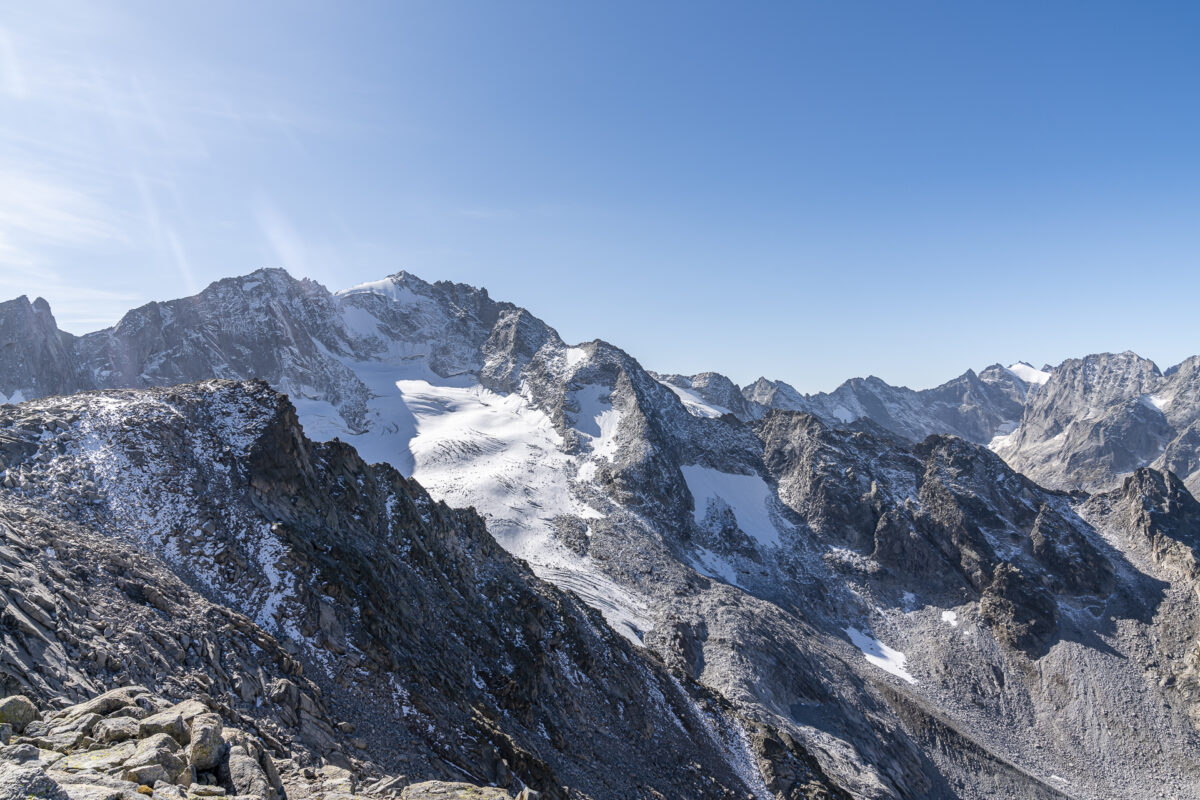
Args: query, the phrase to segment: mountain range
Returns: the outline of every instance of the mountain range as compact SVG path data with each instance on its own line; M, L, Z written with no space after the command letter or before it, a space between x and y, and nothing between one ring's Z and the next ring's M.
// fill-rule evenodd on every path
M1121 798L1130 796L1200 797L1199 505L1198 358L1165 370L1131 353L1094 355L1046 368L994 365L922 392L857 378L826 394L804 395L779 380L739 387L721 374L657 375L603 340L571 345L531 312L471 287L399 274L334 293L277 269L216 282L196 296L133 309L114 327L79 337L60 331L45 300L0 303L0 512L15 543L0 549L11 569L4 688L52 706L139 681L172 700L200 694L280 745L259 761L286 795L314 791L303 770L341 768L369 795L452 779L555 797ZM93 612L88 566L114 559L138 565L133 578L108 569ZM49 625L30 610L43 595L80 599L54 602ZM311 701L274 702L285 677ZM238 662L205 651L211 641L228 642ZM116 622L98 644L91 614Z

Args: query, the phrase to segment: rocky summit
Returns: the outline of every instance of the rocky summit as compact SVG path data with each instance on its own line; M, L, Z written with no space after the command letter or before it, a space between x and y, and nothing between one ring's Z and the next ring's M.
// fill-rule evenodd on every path
M308 797L357 794L415 798L1055 798L1200 797L1200 504L1195 500L1200 390L1194 358L1166 371L1132 354L1090 356L1051 367L993 365L922 392L857 378L829 394L804 395L779 380L739 387L721 374L659 375L601 339L572 345L531 312L467 285L425 282L405 272L335 293L276 269L217 282L196 296L133 309L115 327L78 337L59 331L45 300L0 303L0 516L3 623L0 782L10 794Z

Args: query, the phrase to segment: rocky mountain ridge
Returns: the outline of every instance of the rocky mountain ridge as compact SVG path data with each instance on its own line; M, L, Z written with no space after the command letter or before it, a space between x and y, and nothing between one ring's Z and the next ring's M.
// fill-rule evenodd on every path
M151 385L213 377L262 377L291 398L307 437L351 442L366 461L388 462L452 506L473 506L503 549L528 560L537 575L580 596L627 639L729 704L731 718L748 720L750 747L764 793L790 798L821 791L858 797L1122 797L1142 782L1168 787L1174 797L1195 797L1196 776L1194 587L1186 566L1196 553L1188 491L1168 473L1145 470L1134 484L1091 496L1043 490L982 447L990 429L1017 424L1047 388L1037 370L990 368L925 393L893 392L873 381L853 382L808 410L766 407L720 376L654 376L629 355L599 340L571 347L529 312L458 284L428 284L406 273L335 294L276 270L216 283L199 296L138 310L112 330L61 341L61 362L17 336L8 352L33 381ZM281 598L278 619L318 621L361 602L351 594L290 609ZM25 463L5 476L21 490L39 474ZM964 438L924 434L933 425L953 425ZM255 562L244 555L229 574L232 582ZM196 578L221 573L217 564L204 563ZM360 557L340 551L330 564ZM1131 712L1143 727L1127 729Z
M768 409L795 410L813 414L832 425L844 425L865 418L893 433L915 441L932 434L953 434L977 443L987 443L999 432L1013 429L1020 419L1025 399L1033 386L1011 369L995 364L977 374L971 370L948 382L932 389L916 391L903 387L893 387L875 376L848 380L831 393L803 395L787 384L762 378L741 390L750 407L746 419L763 417Z
M970 370L953 380L932 389L918 391L892 386L875 377L850 379L833 392L803 395L787 384L763 378L741 389L719 373L661 378L704 414L730 413L746 422L762 418L770 408L808 412L834 427L855 426L864 420L914 442L931 435L948 433L991 447L1017 469L1047 486L1065 490L1105 491L1116 487L1137 468L1148 466L1177 473L1193 492L1200 490L1200 376L1200 356L1192 357L1162 372L1156 364L1131 352L1094 354L1039 371L1026 364L993 365L977 374Z

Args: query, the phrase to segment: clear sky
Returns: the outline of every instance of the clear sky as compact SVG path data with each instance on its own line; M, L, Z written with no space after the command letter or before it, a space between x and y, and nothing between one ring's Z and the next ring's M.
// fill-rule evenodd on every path
M572 341L606 338L660 372L719 370L744 383L764 373L812 392L866 373L919 388L996 361L1053 362L1094 351L1133 349L1166 366L1200 350L1200 8L1196 2L696 2L492 2L38 2L0 5L0 296L46 296L65 329L81 333L112 323L130 306L192 293L214 279L277 265L337 289L404 269L424 277L469 282L531 309Z

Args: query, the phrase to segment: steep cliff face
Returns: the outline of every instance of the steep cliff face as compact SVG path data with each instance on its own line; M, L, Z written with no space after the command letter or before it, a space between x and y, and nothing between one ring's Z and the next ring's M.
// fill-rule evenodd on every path
M1143 465L1174 471L1190 485L1197 489L1197 412L1197 359L1189 359L1164 376L1153 362L1129 352L1118 354L1102 354L1064 361L1040 390L1032 394L1018 429L994 442L992 447L1015 467L1048 487L1102 491L1118 487L1124 477Z
M75 391L80 388L74 370L72 347L74 337L58 330L48 303L39 297L31 304L26 296L0 303L0 402L20 402L25 399Z

